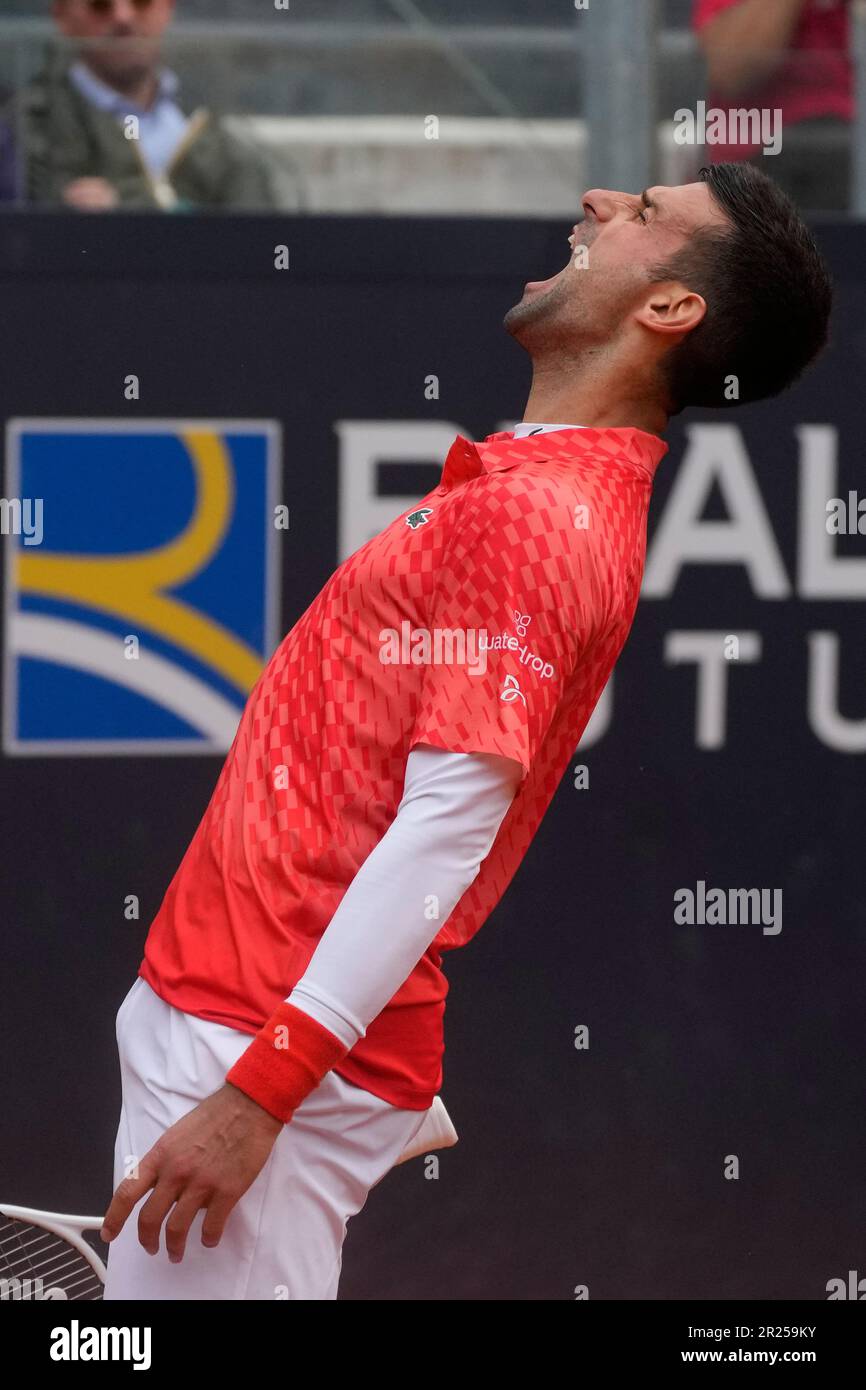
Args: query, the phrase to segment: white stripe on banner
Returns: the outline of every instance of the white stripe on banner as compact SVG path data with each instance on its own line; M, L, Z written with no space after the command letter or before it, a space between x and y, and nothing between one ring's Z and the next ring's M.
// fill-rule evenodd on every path
M195 677L179 669L165 658L140 646L138 660L126 660L122 653L121 639L73 621L28 613L12 615L10 637L12 648L19 655L46 660L105 678L117 685L131 690L180 717L203 735L212 739L222 748L228 748L233 740L242 710Z

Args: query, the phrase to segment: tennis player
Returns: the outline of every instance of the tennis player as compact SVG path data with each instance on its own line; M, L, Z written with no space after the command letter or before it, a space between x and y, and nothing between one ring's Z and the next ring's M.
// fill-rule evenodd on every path
M115 1153L115 1193L105 1219L108 1299L335 1299L347 1221L421 1133L443 1079L444 952L470 941L499 901L527 850L621 651L634 617L644 564L648 504L669 418L690 405L718 407L772 396L794 381L825 344L832 292L827 269L792 203L753 165L721 164L686 186L586 193L567 265L549 280L529 283L504 325L532 357L533 377L523 424L477 443L457 436L436 489L343 562L276 650L251 694L207 810L150 928L140 972L117 1016L123 1100Z

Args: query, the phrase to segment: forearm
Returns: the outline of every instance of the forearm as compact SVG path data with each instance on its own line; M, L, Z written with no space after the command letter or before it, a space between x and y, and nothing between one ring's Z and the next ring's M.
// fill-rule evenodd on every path
M780 67L786 56L805 5L805 0L741 0L738 4L713 17L700 31L699 38L707 60L709 84L712 89L727 97L734 97L758 88Z
M327 927L304 975L266 1028L284 1027L288 1033L283 1072L290 1081L285 1106L279 1095L269 1095L265 1071L274 1072L268 1048L276 1045L270 1035L252 1046L227 1078L274 1113L287 1111L319 1067L327 1070L358 1041L412 971L477 874L513 798L521 775L519 764L493 755L456 754L430 748L415 748L408 759L404 793L394 821L360 869ZM292 1080L289 1076L292 1031L297 1030L299 1045L316 1049L316 1059Z
M426 748L412 751L404 796L395 819L350 886L306 970L289 998L352 1046L403 983L477 875L513 797L519 770L505 759L448 753Z

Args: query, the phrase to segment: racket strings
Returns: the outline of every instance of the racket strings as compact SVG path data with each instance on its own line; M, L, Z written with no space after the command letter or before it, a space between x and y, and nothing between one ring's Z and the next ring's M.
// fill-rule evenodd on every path
M37 1290L61 1289L69 1300L100 1300L103 1296L102 1281L81 1252L61 1236L16 1218L0 1217L0 1282L0 1299L35 1298Z

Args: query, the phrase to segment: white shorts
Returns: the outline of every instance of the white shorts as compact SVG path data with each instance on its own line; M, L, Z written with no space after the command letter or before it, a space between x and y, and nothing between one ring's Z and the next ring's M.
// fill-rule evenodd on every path
M230 1213L219 1246L205 1249L199 1241L204 1212L199 1212L190 1229L182 1262L173 1265L166 1255L163 1229L158 1255L150 1256L138 1242L136 1207L109 1248L106 1300L329 1300L337 1296L347 1221L363 1207L369 1192L395 1164L424 1123L427 1112L396 1107L330 1072L283 1128L262 1171ZM130 1155L142 1158L167 1129L223 1084L227 1072L250 1043L251 1035L185 1014L166 1003L138 976L117 1014L117 1035L122 1081L122 1108L115 1147L114 1186L123 1179Z

